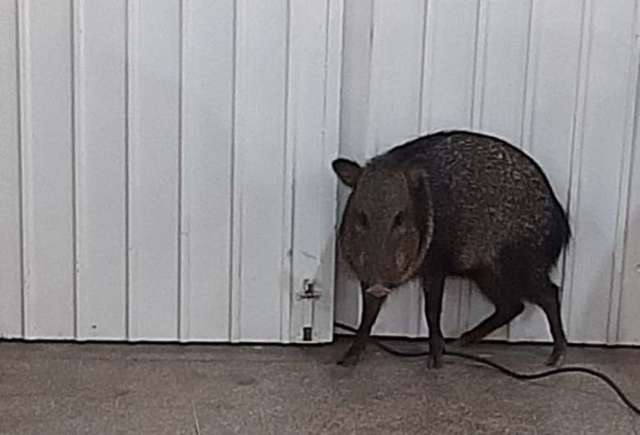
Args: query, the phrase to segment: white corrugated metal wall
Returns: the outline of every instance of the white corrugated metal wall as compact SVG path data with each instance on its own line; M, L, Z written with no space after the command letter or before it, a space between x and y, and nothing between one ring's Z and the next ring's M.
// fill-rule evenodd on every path
M640 150L637 145L638 39L639 8L637 0L427 0L365 0L346 3L342 101L341 153L361 160L421 133L442 129L465 128L496 134L523 147L542 165L564 205L568 207L575 237L565 262L554 278L564 283L563 318L571 342L640 344L640 188ZM381 334L427 335L427 327L422 314L422 297L416 285L409 285L390 298L374 331ZM445 335L456 336L473 326L492 311L491 306L465 282L452 280L448 285L443 316ZM517 340L549 340L546 321L538 308L529 307L519 319L494 334L493 338ZM359 296L353 278L341 264L336 295L337 320L357 324Z
M576 239L556 279L564 281L564 319L572 342L640 343L640 172L635 130L638 63L638 5L636 0L356 0L344 1L122 0L95 2L84 0L0 0L0 334L4 337L206 341L299 341L303 326L313 326L315 341L331 340L334 303L332 287L335 180L328 163L337 153L341 109L341 153L361 159L420 133L446 128L471 128L498 134L521 145L541 163L570 213ZM388 301L376 332L426 335L419 289L411 285ZM450 282L444 312L445 333L455 336L488 314L490 307L465 282ZM493 336L515 340L548 338L546 322L537 310L533 309ZM338 280L335 309L339 320L356 324L359 294L343 267ZM295 298L305 278L314 278L323 296L314 302Z
M326 170L337 152L342 31L342 1L114 0L99 2L84 0L0 0L0 299L0 337L206 341L301 341L303 326L313 326L313 341L326 341L332 338L333 300L333 234L336 182ZM323 298L314 303L294 297L305 278L314 278Z

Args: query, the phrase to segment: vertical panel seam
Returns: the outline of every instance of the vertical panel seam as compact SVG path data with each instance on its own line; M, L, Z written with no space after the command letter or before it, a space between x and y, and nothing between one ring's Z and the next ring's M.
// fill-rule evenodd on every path
M474 39L474 57L472 77L470 118L469 120L472 128L476 130L481 128L482 122L485 76L486 61L488 38L488 4L483 0L477 0ZM466 300L467 306L466 319L459 318L460 325L465 324L465 329L469 327L469 323L471 319L473 296L472 283L460 282L461 291L461 295L466 294Z
M341 146L342 115L343 99L343 82L344 64L343 60L345 51L345 33L346 20L345 5L343 0L337 0L340 17L339 27L340 35L339 49L336 55L338 58L338 70L336 73L338 77L337 100L336 136L333 140L337 140L335 151L339 154ZM339 249L336 236L336 231L340 216L339 204L340 198L340 188L337 182L332 189L332 196L335 209L334 210L331 229L333 240L333 248L332 281L331 283L333 288L332 297L333 302L329 310L331 323L329 326L329 335L333 339L335 330L333 324L335 320L336 302L336 295L338 284L338 276L339 272L338 259L338 251Z
M478 0L476 14L475 42L474 53L474 62L472 78L472 95L471 102L470 121L472 128L477 129L481 128L484 109L484 100L486 68L486 61L488 41L488 25L489 15L488 10L489 4L484 0Z
M424 103L425 70L426 54L426 42L427 20L429 0L424 0L423 5L421 37L421 47L420 54L418 103L417 136L423 135ZM419 336L421 328L424 311L419 309L413 320L415 321L415 336ZM418 306L423 306L424 302L424 291L421 291L421 286L419 282L414 284L417 286ZM411 331L412 327L409 327L409 331ZM413 316L407 316L410 318Z
M336 150L339 156L342 151L342 117L344 113L342 109L345 105L345 101L348 97L345 95L346 89L344 86L344 75L345 71L344 64L346 42L347 42L346 29L348 19L346 10L347 8L343 1L340 0L342 9L341 30L341 38L339 56L339 60L340 70L339 74L338 107L339 106L337 139L338 143ZM333 296L334 304L331 308L333 319L335 321L335 313L337 309L337 295L340 282L339 245L336 234L341 217L340 211L341 197L341 188L337 182L333 190L335 206L333 221L332 232L334 237L334 252L335 252L333 268ZM331 330L332 336L336 329L332 321Z
M321 133L322 158L319 164L322 166L326 160L327 138L328 107L329 77L329 72L330 56L329 52L330 48L330 38L331 6L332 0L325 0L325 33L324 37L323 84L323 99Z
M639 141L640 133L640 113L639 109L640 105L640 52L640 22L640 1L636 0L635 5L635 12L634 16L635 20L634 27L634 50L637 50L636 65L633 66L636 68L636 97L635 106L636 112L633 120L634 126L631 148L631 166L629 170L631 175L629 181L629 197L631 197L631 187L636 175L637 153L640 153ZM621 304L619 304L618 309L617 341L621 339L620 322L620 314ZM628 243L630 232L625 228L624 238L625 250ZM630 215L630 210L628 207L627 212L627 225L631 222ZM623 272L626 270L626 263ZM626 251L625 253L625 261L626 259ZM623 279L626 277L623 275Z
M533 30L534 14L535 5L534 0L529 0L527 32L525 51L524 85L522 96L522 106L520 136L520 142L522 147L530 153L532 153L533 145L532 137L534 129L535 120L534 118L535 114L534 110L535 104L537 77L537 63L538 59L537 52L537 47L533 46L534 34Z
M230 170L230 179L229 218L228 225L229 235L228 255L229 260L228 269L228 307L228 322L227 337L231 342L234 318L233 317L233 291L235 279L233 275L235 261L234 258L234 231L235 227L234 220L235 190L235 133L236 111L236 47L237 29L236 20L237 2L233 0L232 5L232 54L231 88L232 86L231 98L231 109L230 142L231 147L229 160Z
M238 164L238 139L237 134L238 112L238 65L239 59L238 40L241 36L239 32L239 9L241 0L233 2L233 64L232 80L233 84L232 107L232 121L231 178L230 237L230 246L229 313L230 324L229 336L231 342L240 336L240 313L239 306L241 286L241 250L242 246L241 203L241 183Z
M70 104L71 112L70 116L71 156L71 183L72 243L72 285L73 293L72 297L73 311L73 336L78 340L78 296L78 280L79 276L78 265L78 245L79 241L78 226L78 170L79 166L78 155L78 140L80 136L80 112L81 108L79 103L80 95L80 84L81 76L79 55L82 48L80 35L82 15L82 7L78 0L69 0L70 14L70 87L71 93Z
M370 0L371 9L370 7L369 36L369 56L367 94L367 114L366 127L365 158L369 158L377 153L377 146L375 138L375 133L372 129L372 122L374 117L375 107L375 98L373 97L372 88L373 81L377 78L374 74L374 68L376 64L374 61L375 47L375 36L376 32L375 27L376 5L376 0Z
M183 166L184 138L183 126L184 116L184 69L185 19L185 3L189 0L180 0L178 7L178 36L179 40L178 49L178 117L177 167L177 259L177 273L176 277L177 293L176 307L177 311L176 334L179 341L183 339L183 335L184 331L182 325L183 286L182 283L183 263L182 258L183 242L183 229L182 220L184 212L183 207L183 176L184 170Z
M469 112L469 123L472 128L474 128L474 117L475 109L476 101L475 103L476 95L476 84L478 72L478 42L479 38L480 16L480 12L482 0L476 0L475 22L474 35L474 44L473 63L471 83L471 106Z
M337 2L337 27L341 37L335 41L338 45L338 49L334 56L334 61L336 70L334 78L337 80L336 93L333 100L334 104L335 127L333 140L334 144L332 148L334 152L332 157L339 153L342 122L342 100L344 64L342 60L344 55L346 13L345 12L346 6L344 0L331 0ZM330 338L333 339L333 326L335 319L335 307L337 283L337 247L336 238L337 218L339 211L338 207L339 189L337 180L335 178L332 190L333 194L334 211L332 215L331 225L333 242L332 264L332 280L333 286L331 294L331 302L329 310L330 322Z
M637 82L640 78L640 73L636 78L636 86L638 90L636 92L636 112L634 118L634 125L632 142L630 154L630 167L629 188L636 175L636 164L638 159L637 155L640 151L638 146L640 135L640 120L638 108L640 105L640 84ZM621 267L622 273L622 279L620 297L620 302L625 294L624 282L626 277L626 248L628 245L630 232L627 227L631 221L630 216L631 210L628 206L623 239L624 246L623 251L624 255L623 259L623 263ZM619 302L617 309L618 311L617 316L616 343L620 343L622 333L621 328L620 319L622 303ZM629 201L631 197L631 189L628 190Z
M31 58L28 46L31 38L29 17L31 0L16 0L18 4L20 30L19 34L20 66L20 75L22 79L20 83L21 105L20 119L21 133L21 166L22 182L21 191L22 202L21 206L23 215L22 224L22 257L23 279L22 305L23 311L23 335L26 339L28 335L28 293L31 283L31 273L29 261L29 253L30 230L32 226L32 211L30 207L31 197L29 190L32 184L27 180L30 174L29 167L29 161L31 150L30 130L31 126L31 85L30 81L31 73Z
M640 21L638 17L638 0L634 2L633 18L628 64L627 83L626 118L625 122L626 128L620 165L621 170L618 187L619 194L615 234L615 249L613 259L610 295L610 304L607 323L607 342L617 342L620 337L620 310L623 291L625 264L625 256L627 237L626 227L629 221L629 205L633 165L633 145L637 136L637 125L636 121L639 93L638 79L639 75L639 58L638 33ZM611 325L614 320L616 325Z
M421 98L422 105L421 108L421 129L425 132L432 130L432 100L427 98L426 105L424 100L427 92L431 93L433 90L433 85L434 75L427 66L434 65L435 47L435 27L438 23L432 17L434 7L431 0L425 0L423 39L422 69ZM425 112L427 116L425 121Z
M569 260L569 256L568 249L564 248L562 252L560 263L560 291L559 298L561 302L561 306L564 298L563 295L566 291L567 275L568 274L567 263ZM572 155L573 151L573 138L570 145L568 191L564 197L565 209L568 215L570 210L569 195L571 188L571 174L572 170L571 168L573 157ZM575 91L576 89L576 94L574 104L574 117L575 115L575 111L577 98L578 80L576 80ZM578 78L580 65L578 59L578 70L576 74ZM564 324L566 329L569 324L568 319ZM560 315L562 316L562 306ZM569 311L565 310L565 314ZM579 51L578 55L580 55Z
M228 299L227 309L228 315L227 338L231 341L234 320L233 315L233 292L235 280L233 276L234 266L234 231L235 227L234 220L235 188L235 146L236 102L236 64L237 60L236 53L237 23L236 17L237 5L237 1L232 1L232 26L231 55L232 59L231 66L231 97L230 108L231 112L230 139L230 148L229 163L230 171L229 190L230 194L229 203L229 212L227 225L229 232L228 256L229 260L228 267Z
M288 271L289 277L285 276L283 288L279 291L280 303L280 340L288 341L290 337L284 337L285 330L290 330L283 324L290 319L290 313L284 312L292 308L286 304L285 294L290 295L293 288L294 279L293 274L294 259L293 250L295 235L295 205L296 183L296 141L289 138L290 121L289 117L290 79L290 71L292 66L290 36L291 38L291 17L292 9L290 0L286 0L285 48L284 75L283 126L283 163L284 167L283 194L284 201L283 218L282 244L285 249L281 250L283 271Z
M525 58L523 75L524 75L522 94L522 101L520 119L520 136L519 140L521 148L532 155L533 144L532 137L534 129L534 113L536 92L538 51L537 46L533 45L534 35L533 27L534 25L534 0L528 0L527 32L525 42ZM517 321L508 323L505 327L508 342L512 340L514 326L518 325L518 319Z
M422 28L421 49L420 72L419 95L418 118L418 135L422 134L423 130L424 106L425 73L426 51L425 53L426 48L427 18L430 1L428 0L424 0L423 5Z
M579 207L582 159L584 132L583 123L586 113L588 94L586 86L589 73L589 63L591 44L592 9L593 5L591 0L583 4L580 37L580 48L574 107L574 114L572 123L571 158L569 188L567 205L570 212L570 216L574 216ZM571 259L571 282L566 300L567 306L567 333L571 337L572 321L571 323L572 306L576 261L576 253L574 252ZM575 237L578 233L578 220L574 220L573 231Z
M24 246L25 242L24 207L24 163L23 159L24 131L24 108L23 104L25 96L24 81L22 75L24 71L24 43L23 29L26 24L23 22L23 18L24 11L20 5L27 2L29 0L15 0L14 7L15 10L16 54L17 116L18 138L17 136L18 160L18 184L19 206L19 242L20 310L20 321L21 337L26 338L26 316L25 295L26 275Z
M131 276L132 270L131 261L131 214L132 210L131 193L131 178L132 172L131 163L133 150L132 143L133 103L133 54L134 45L133 38L133 30L135 15L133 0L126 0L125 21L125 90L125 112L124 116L125 124L125 184L124 188L125 198L125 312L125 331L127 340L131 340Z
M325 0L325 17L324 24L325 28L324 41L323 82L323 99L321 131L321 142L322 150L320 162L318 163L322 169L326 161L327 149L327 139L328 133L327 129L328 117L328 103L329 83L330 45L330 38L331 8L332 10L331 0ZM314 300L310 300L310 324L315 331L322 328L316 328L315 322L316 320L316 304ZM321 229L327 228L325 214L323 216ZM322 268L322 261L319 256L318 264L318 268ZM318 248L321 256L322 254L322 247L321 244ZM324 187L319 185L318 187L320 191L324 190Z

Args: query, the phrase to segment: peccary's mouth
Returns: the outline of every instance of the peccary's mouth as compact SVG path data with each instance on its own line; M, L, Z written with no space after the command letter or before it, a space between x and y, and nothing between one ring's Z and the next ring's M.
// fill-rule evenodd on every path
M390 294L391 293L391 289L380 284L375 284L364 291L367 293L378 298L381 298L386 296Z

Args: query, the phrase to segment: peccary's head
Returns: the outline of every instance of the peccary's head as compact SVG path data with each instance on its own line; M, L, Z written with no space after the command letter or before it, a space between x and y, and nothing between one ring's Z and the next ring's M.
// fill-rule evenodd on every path
M352 189L342 219L338 234L340 246L344 257L356 274L359 280L369 284L390 287L397 287L415 276L423 263L433 234L433 216L427 175L425 169L396 167L390 165L370 163L363 168L354 162L344 159L337 159L332 164L333 170L344 184Z

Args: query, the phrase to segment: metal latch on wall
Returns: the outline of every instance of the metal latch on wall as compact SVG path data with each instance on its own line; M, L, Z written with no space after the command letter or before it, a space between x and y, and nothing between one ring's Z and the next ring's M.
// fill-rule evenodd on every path
M320 298L320 293L316 289L315 281L311 279L304 279L302 285L303 289L302 292L298 292L296 295L297 299L300 300L308 299L313 300ZM305 326L302 331L303 335L303 341L313 341L313 330L311 326Z
M320 293L316 290L315 281L311 279L303 279L303 291L297 293L297 299L301 300L302 299L317 299L320 297Z

